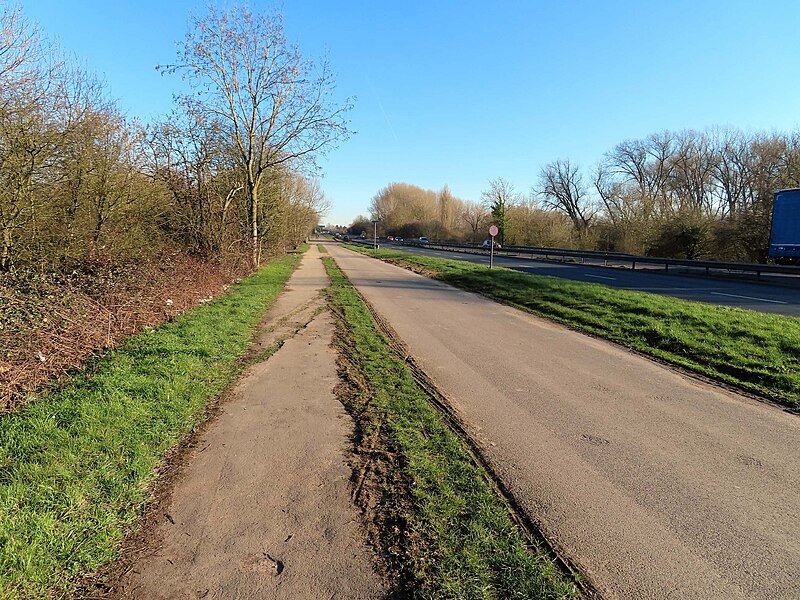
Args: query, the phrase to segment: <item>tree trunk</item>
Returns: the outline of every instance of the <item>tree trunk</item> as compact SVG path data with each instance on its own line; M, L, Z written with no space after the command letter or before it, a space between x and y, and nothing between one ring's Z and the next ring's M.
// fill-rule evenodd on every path
M251 261L253 269L257 269L260 265L261 251L259 235L260 235L259 226L259 211L258 182L250 182L248 186L250 189L250 208L251 242L252 246L251 251Z
M13 266L12 255L12 251L13 247L11 229L7 226L3 228L2 243L2 250L0 253L0 272L7 272L11 271Z

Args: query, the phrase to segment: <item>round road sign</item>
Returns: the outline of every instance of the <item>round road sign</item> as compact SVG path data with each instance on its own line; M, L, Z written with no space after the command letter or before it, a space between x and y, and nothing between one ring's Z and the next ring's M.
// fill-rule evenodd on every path
M489 229L489 234L494 237L498 235L499 231L498 227L496 225L492 225Z

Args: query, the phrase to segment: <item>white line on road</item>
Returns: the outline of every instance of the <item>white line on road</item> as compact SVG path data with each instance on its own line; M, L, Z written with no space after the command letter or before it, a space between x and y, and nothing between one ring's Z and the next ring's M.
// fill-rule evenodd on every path
M716 292L711 292L712 295L724 296L745 299L771 303L780 304L786 305L789 302L767 299L747 296L731 294Z
M616 279L617 278L603 276L591 275L587 274L584 276L588 277L600 279L615 281Z

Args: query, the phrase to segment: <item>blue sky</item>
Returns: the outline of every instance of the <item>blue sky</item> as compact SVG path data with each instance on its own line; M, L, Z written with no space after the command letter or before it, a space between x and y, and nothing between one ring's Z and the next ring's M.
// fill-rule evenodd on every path
M456 196L477 201L492 178L505 177L521 192L529 191L544 163L566 157L589 168L618 142L663 130L729 125L749 130L795 130L800 124L800 2L792 1L538 1L407 1L287 0L278 4L253 0L252 7L283 12L287 36L308 57L327 55L338 76L337 95L357 97L350 119L356 134L322 160L322 185L334 205L325 222L348 224L357 214L366 212L371 197L389 182L402 181L437 190L447 183ZM203 13L206 2L190 0L137 0L30 0L23 2L24 12L103 79L125 113L145 119L168 112L178 79L157 74L154 67L174 59L176 44L186 33L190 14Z

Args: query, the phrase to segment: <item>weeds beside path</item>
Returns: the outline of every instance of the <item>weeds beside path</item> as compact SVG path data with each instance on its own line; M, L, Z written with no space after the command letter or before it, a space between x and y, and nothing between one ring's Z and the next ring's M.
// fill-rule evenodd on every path
M604 338L665 361L780 403L795 411L800 411L800 319L677 299L659 295L613 288L603 285L529 274L504 268L489 270L482 265L397 251L348 246L352 249L425 274L447 283L560 322L581 331Z
M471 598L561 598L576 595L576 585L561 573L543 551L512 522L508 507L494 491L463 441L445 423L441 414L430 405L428 393L421 389L402 357L398 356L379 332L366 305L330 257L323 258L331 279L330 304L341 320L340 341L352 389L343 400L357 423L356 457L360 464L354 497L370 514L402 597L467 599Z
M55 593L68 594L74 587L76 578L115 558L124 535L132 528L148 495L148 487L162 458L202 417L207 403L221 392L240 372L242 357L261 318L282 289L302 256L294 254L275 260L254 275L233 286L227 294L160 327L134 337L70 379L61 389L31 402L19 413L0 417L0 597L45 598Z
M193 256L177 251L162 251L158 257L120 265L101 263L68 273L30 269L0 274L0 414L21 410L27 397L78 367L83 361L103 354L123 343L126 338L150 327L155 327L224 293L230 284L246 273L243 268Z

